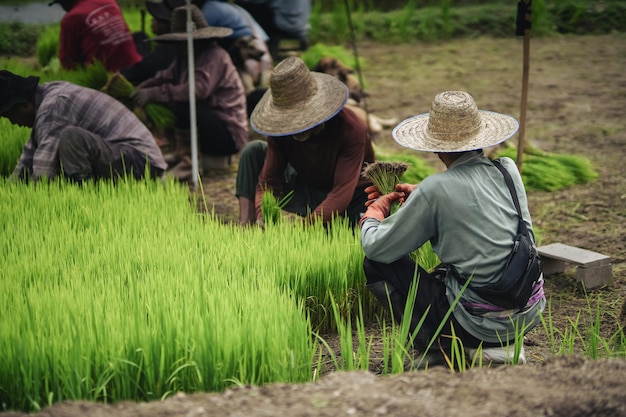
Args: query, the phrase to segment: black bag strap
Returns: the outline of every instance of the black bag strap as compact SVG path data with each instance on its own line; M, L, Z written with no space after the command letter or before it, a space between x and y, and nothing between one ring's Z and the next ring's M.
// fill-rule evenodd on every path
M519 201L512 178L508 171L502 165L499 161L494 160L492 162L495 167L498 168L504 177L507 186L509 190L515 207L517 211L518 217L518 232L526 236L529 236L528 230L524 221L523 220L519 203ZM452 265L446 265L446 268L450 271L452 275L461 285L465 285L468 278L465 278L460 275Z
M519 222L519 227L522 233L528 234L527 229L522 217L518 196L510 174L502 165L499 161L493 160L492 162L500 171L504 177L507 186L509 190L514 204L517 211Z

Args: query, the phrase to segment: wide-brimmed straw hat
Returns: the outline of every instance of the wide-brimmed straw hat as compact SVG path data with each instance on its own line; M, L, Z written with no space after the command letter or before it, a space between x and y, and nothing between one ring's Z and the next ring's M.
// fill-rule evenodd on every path
M171 33L160 35L154 38L155 41L162 42L181 42L187 40L187 15L188 7L191 7L191 18L193 26L192 36L194 40L205 40L219 38L229 37L234 32L231 28L212 26L208 25L200 9L196 5L178 7L173 10L171 20Z
M516 119L510 116L490 111L479 110L472 96L466 92L460 91L447 91L437 95L432 103L430 112L411 117L399 123L392 131L392 135L396 142L405 147L420 151L439 152L443 153L467 151L489 147L507 140L517 132L519 125Z
M258 103L251 114L251 127L260 134L268 136L285 136L297 134L313 128L327 121L336 115L345 105L349 95L347 86L339 80L331 75L310 71L304 62L298 57L288 57L275 66L271 74L269 82L270 86Z
M9 110L16 104L28 101L32 96L36 86L38 86L39 78L34 76L22 77L5 70L0 70L0 115L4 115Z

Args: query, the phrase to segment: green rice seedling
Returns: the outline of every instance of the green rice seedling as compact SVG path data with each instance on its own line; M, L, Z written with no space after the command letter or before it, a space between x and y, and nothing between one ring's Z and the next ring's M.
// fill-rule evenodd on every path
M109 78L109 74L101 61L94 61L93 63L88 65L83 68L76 71L76 83L83 86L99 90L105 85Z
M601 331L600 327L607 310L606 303L599 294L595 296L595 301L590 295L586 293L587 308L579 310L576 315L569 318L564 328L558 328L555 324L553 319L552 300L548 298L547 307L541 318L542 327L547 336L552 354L570 354L575 351L582 351L584 356L593 359L616 357L622 358L626 357L626 347L623 326L616 320L615 332L607 338L601 336L606 330Z
M60 32L60 26L58 24L47 26L41 34L37 37L36 52L37 60L41 68L45 68L50 66L52 59L58 56Z
M0 118L0 137L2 140L2 146L0 146L0 176L7 176L11 174L16 165L24 145L28 139L30 134L30 129L28 128L11 124L7 118Z
M7 407L30 410L65 399L84 399L104 401L158 399L180 390L188 392L222 390L231 379L256 384L274 381L302 381L311 378L312 350L310 324L304 313L304 304L288 287L277 286L273 266L277 255L260 243L263 235L244 236L239 229L213 221L200 222L188 202L188 190L177 185L127 180L114 185L106 183L86 183L81 188L57 180L36 187L0 181L0 210L5 237L0 245L0 262L4 278L0 286L13 295L0 299L0 314L13 320L0 323L0 390L13 400ZM258 245L259 256L250 256L249 244Z
M536 149L531 149L531 154L525 154L522 169L522 177L528 190L552 191L569 187L578 184L583 184L593 180L598 176L597 172L593 169L589 160L585 157L574 155L560 155L541 152ZM517 158L516 149L511 147L505 149L496 156L506 156L516 160Z
M284 196L280 198L275 197L271 191L266 191L263 193L261 205L262 216L266 225L271 225L280 223L282 216L282 210L291 199L293 195L294 191L292 190Z
M408 164L402 162L392 161L376 161L366 165L361 175L366 178L374 184L382 195L395 191L396 185L400 183L403 175L409 166ZM392 202L390 209L390 215L396 212L400 206L400 204L398 200Z
M376 148L376 158L380 161L397 161L402 162L408 165L407 169L402 177L402 182L410 184L416 184L420 182L429 175L436 173L436 170L429 165L424 159L413 153L399 153L401 152L392 153L386 152L380 149Z
M356 322L356 326L360 329L357 333L358 340L356 353L354 350L353 335L353 328L351 318L351 314L344 315L340 313L340 309L331 296L332 308L335 321L337 326L337 331L340 339L341 361L335 359L336 370L354 370L358 369L365 370L369 369L369 349L365 337L362 310L359 309L359 316Z
M176 119L174 113L167 107L160 103L149 103L142 109L144 110L148 120L154 125L156 129L160 131L164 131L170 128L174 127ZM138 105L135 109L137 110Z
M347 66L353 68L357 68L357 64L353 52L339 45L331 45L319 42L311 46L305 51L300 56L309 69L313 69L320 59L328 56L333 57L339 60ZM368 64L361 58L359 58L359 66L362 68Z
M436 267L441 264L441 262L437 255L433 251L431 242L427 241L424 245L412 252L411 251L410 257L419 265L428 272L433 272Z
M153 125L158 131L164 131L175 126L175 114L168 108L160 103L148 103L143 108L136 105L131 97L136 88L133 84L128 81L124 76L119 73L115 73L108 78L108 80L101 90L115 98L121 102L134 112L143 123L147 125Z

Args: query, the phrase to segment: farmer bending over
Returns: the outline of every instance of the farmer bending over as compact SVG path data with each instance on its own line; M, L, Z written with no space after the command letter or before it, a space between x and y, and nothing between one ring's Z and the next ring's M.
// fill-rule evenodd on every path
M130 30L119 6L115 0L53 0L49 5L57 3L67 12L62 19L60 25L59 60L63 68L70 69L91 64L96 60L100 61L109 72L115 72L123 68L134 65L142 59L137 50Z
M226 37L232 33L232 28L209 26L197 6L191 5L191 16L193 23L194 69L197 121L198 147L202 157L202 165L208 166L216 161L238 153L248 141L248 128L245 91L238 73L227 52L217 44L216 39ZM162 43L172 43L176 45L178 55L171 65L138 85L132 97L141 108L150 102L161 103L171 108L176 117L175 128L175 158L170 159L175 165L165 174L181 181L192 181L191 128L189 105L189 79L187 35L187 5L174 9L172 16L170 33L155 37L155 41Z
M45 177L50 179L62 175L79 183L88 179L114 178L130 173L137 179L144 177L147 169L151 177L160 177L167 165L149 130L130 110L117 100L101 92L62 81L49 82L38 86L39 77L30 76L25 78L4 70L0 70L0 115L9 119L11 123L32 128L31 136L26 143L12 176L35 181Z
M348 217L353 224L357 224L367 199L364 189L368 182L360 176L365 163L374 162L374 152L367 128L352 111L344 107L348 97L347 87L339 80L329 75L310 71L299 57L289 57L277 65L270 76L270 88L263 96L251 115L251 126L257 132L268 137L266 141L260 140L249 143L241 153L237 178L236 193L239 200L240 220L243 225L262 221L261 203L264 192L268 190L280 197L293 190L294 194L283 209L305 217L305 221L312 222L318 219L327 222L339 215Z
M437 328L462 288L462 283L452 275L471 277L471 283L482 286L492 284L501 279L518 227L518 215L502 173L483 153L482 149L505 141L517 131L518 122L510 116L479 110L471 96L465 92L449 91L437 95L432 104L430 113L418 115L401 122L392 132L397 143L411 149L435 153L448 169L428 177L418 185L398 184L395 192L382 196L375 186L368 187L368 207L361 221L361 243L365 253L364 268L368 288L384 307L390 302L394 318L401 319L407 301L413 303L414 309L410 327L412 332L422 315L428 313L413 345L424 350L436 333ZM429 352L434 361L440 360L439 347L449 356L452 330L470 356L482 345L483 359L494 362L513 362L515 339L537 325L545 305L542 276L538 276L526 306L520 309L500 308L500 301L488 302L469 287L465 290L434 344L435 352ZM431 242L434 251L445 266L430 274L419 266L417 294L414 300L407 300L410 286L416 273L416 263L407 255L427 242ZM513 161L509 158L500 158L501 165L510 173L518 196L523 220L535 242L524 185ZM394 214L389 215L390 203L396 200L404 202ZM523 344L517 362L525 363Z

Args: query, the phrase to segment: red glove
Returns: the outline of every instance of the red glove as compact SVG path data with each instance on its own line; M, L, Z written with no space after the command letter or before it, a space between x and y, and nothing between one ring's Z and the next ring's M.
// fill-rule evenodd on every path
M375 200L382 195L378 189L375 185L370 185L364 189L364 191L367 195L368 201L364 205L368 206Z
M393 192L388 194L381 196L374 200L370 200L366 203L367 209L361 219L359 223L359 227L361 227L364 221L369 218L374 218L380 221L384 220L385 218L389 216L391 203L404 197L404 193L400 192Z

